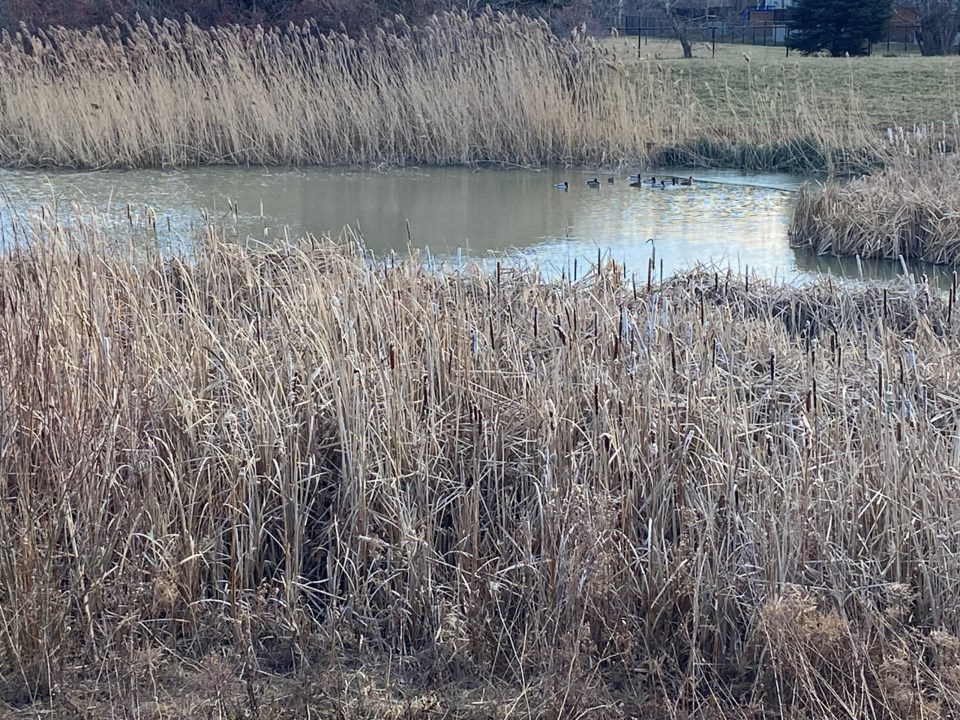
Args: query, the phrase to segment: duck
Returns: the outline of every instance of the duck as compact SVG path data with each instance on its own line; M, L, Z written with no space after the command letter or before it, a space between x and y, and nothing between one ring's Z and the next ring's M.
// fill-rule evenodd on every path
M596 177L586 182L587 187L595 189L600 188L600 183Z
M691 175L689 178L683 179L680 180L680 185L687 186L692 186L693 184L693 179Z
M615 179L614 176L608 176L607 181L608 184L613 184L615 183Z
M677 184L677 179L674 175L672 178L671 176L671 185L676 186Z
M567 181L563 181L565 182L555 184L554 187L555 189L566 192L567 191L569 186Z
M649 182L650 182L651 187L652 187L656 186L657 182L655 175L654 177L651 177Z
M628 177L628 181L630 186L635 187L639 186L642 182L641 176L638 174L633 174Z
M660 184L661 189L666 189L667 185L665 180L661 180L659 184Z

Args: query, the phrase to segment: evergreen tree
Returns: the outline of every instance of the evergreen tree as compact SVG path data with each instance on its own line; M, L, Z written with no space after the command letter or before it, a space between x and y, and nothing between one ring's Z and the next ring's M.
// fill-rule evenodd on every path
M798 0L793 9L793 13L789 22L790 32L787 45L806 54L827 50L832 56L857 55L869 54L870 44L882 40L892 9L892 0Z

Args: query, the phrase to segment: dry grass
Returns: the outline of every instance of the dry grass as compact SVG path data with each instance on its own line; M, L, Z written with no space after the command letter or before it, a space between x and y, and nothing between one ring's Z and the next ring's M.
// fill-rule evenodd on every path
M560 40L540 21L488 13L476 18L452 13L436 16L421 28L411 28L401 19L367 37L321 36L312 25L267 31L229 27L210 30L175 23L126 25L83 33L57 29L33 36L4 37L0 49L0 159L2 165L82 168L176 166L202 163L335 164L545 164L690 163L787 170L857 170L886 160L886 152L854 87L824 87L787 75L771 83L747 70L745 87L725 75L705 83L692 65L626 61L591 39Z
M541 716L948 718L960 711L960 531L958 325L952 307L923 285L778 287L704 271L635 286L612 264L574 282L544 283L534 274L506 271L428 272L415 260L371 264L353 245L318 241L252 251L219 242L214 231L189 259L126 249L101 221L75 219L67 226L32 221L0 260L0 474L7 488L0 518L0 698L11 707L130 717L284 717L317 712L336 717Z
M815 92L818 106L832 118L839 118L849 109L851 96L856 99L855 106L870 125L882 129L953 121L955 111L960 107L960 57L883 57L879 55L860 58L805 57L794 53L786 58L783 48L718 43L715 57L711 57L710 48L704 44L696 45L694 60L682 60L679 43L652 39L642 44L638 53L636 37L603 40L603 45L629 67L660 58L660 65L690 80L690 88L700 101L710 107L718 106L718 88L727 89L721 100L747 99L754 94L774 94L778 88L806 87Z
M800 191L790 231L791 241L796 246L808 247L821 254L856 255L866 258L904 259L954 264L960 261L960 190L957 183L960 165L954 155L944 155L922 161L915 158L902 161L878 173L844 184L832 182L822 186L806 186Z

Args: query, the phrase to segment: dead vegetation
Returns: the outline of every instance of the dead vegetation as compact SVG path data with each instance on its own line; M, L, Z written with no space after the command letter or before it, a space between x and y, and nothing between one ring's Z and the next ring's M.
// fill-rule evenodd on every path
M36 218L0 259L0 474L7 490L0 512L0 695L8 711L30 716L43 709L71 717L427 717L545 716L949 718L960 709L960 571L957 366L959 318L936 290L905 280L893 286L779 286L701 270L657 284L607 263L573 282L548 283L528 271L428 272L415 258L374 263L351 242L314 241L254 250L221 243L212 229L193 255L178 257L124 246L105 221L76 218L62 225Z
M960 187L957 183L960 165L954 154L941 154L933 158L919 159L913 157L896 162L882 171L848 182L829 182L821 186L807 185L800 191L790 231L792 245L809 248L821 254L856 255L866 258L904 259L955 265L960 259Z
M218 27L209 30L172 21L124 23L83 31L60 29L0 36L0 165L22 167L120 168L223 164L403 165L501 163L527 165L555 164L688 163L761 169L850 171L875 166L889 156L853 87L820 89L812 82L749 76L744 88L719 83L705 91L691 75L659 61L626 62L589 38L560 39L541 21L486 12L475 18L456 12L439 14L417 28L400 18L360 38L323 33L312 23L278 29Z

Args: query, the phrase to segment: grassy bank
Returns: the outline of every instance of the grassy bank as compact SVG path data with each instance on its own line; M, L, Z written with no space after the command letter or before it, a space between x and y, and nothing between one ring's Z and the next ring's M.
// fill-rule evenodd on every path
M960 165L952 154L931 159L900 161L880 172L843 184L831 182L821 186L805 185L799 193L790 231L791 244L818 252L837 255L859 255L865 258L907 259L936 263L955 264L960 261L960 218L956 210L960 196L957 181Z
M0 471L7 488L0 514L0 699L12 708L123 717L304 717L308 711L337 717L542 716L946 718L960 710L960 583L956 452L960 406L956 393L959 317L924 287L775 286L699 271L659 283L625 279L617 265L556 285L517 271L428 273L415 261L371 265L351 246L319 241L255 251L219 243L213 233L190 260L124 250L90 222L61 227L35 223L0 261Z
M627 61L594 40L560 40L542 22L487 13L475 18L455 13L439 15L417 29L400 20L364 38L319 34L313 25L266 31L228 27L209 30L177 23L124 25L87 32L61 30L4 39L0 55L0 165L81 168L177 166L201 163L332 164L468 164L484 162L543 164L693 163L787 170L855 170L884 161L889 153L874 129L856 84L820 87L799 77L756 74L721 69L707 82L699 66Z
M694 60L682 60L679 42L653 39L642 42L638 51L636 37L603 40L603 45L627 66L656 62L689 79L691 91L708 107L722 107L727 100L746 99L758 92L775 93L777 89L805 87L816 94L818 107L827 117L838 118L851 109L851 98L855 100L854 107L867 123L881 129L943 123L955 124L955 112L960 106L960 59L951 56L926 58L917 56L844 58L807 57L794 53L786 58L783 48L718 43L714 57L708 45L696 45ZM750 104L742 102L745 110Z

